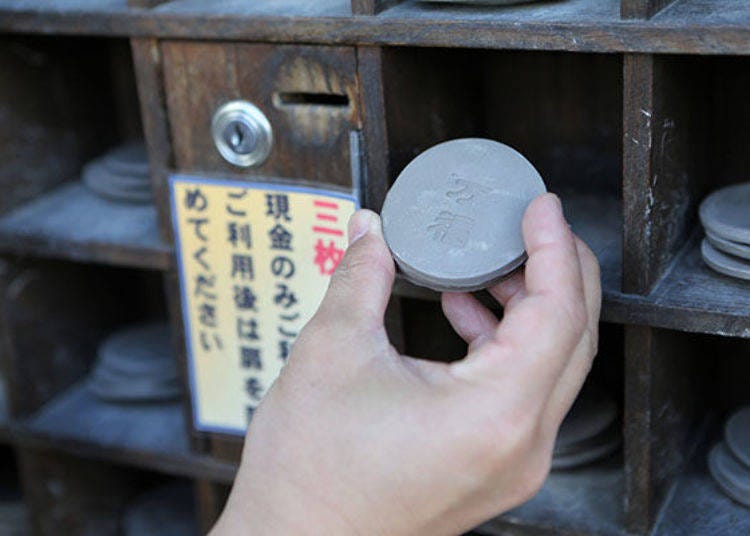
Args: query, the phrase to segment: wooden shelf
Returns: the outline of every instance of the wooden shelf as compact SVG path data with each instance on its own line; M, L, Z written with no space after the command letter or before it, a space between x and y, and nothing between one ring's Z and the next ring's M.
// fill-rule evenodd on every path
M638 324L675 330L735 337L750 338L750 283L723 276L708 268L703 262L700 255L700 236L694 236L674 260L662 279L650 294L644 297L611 292L606 296L603 318L614 322Z
M149 269L166 270L171 267L173 261L171 251L159 238L156 208L152 205L139 205L110 202L92 193L78 182L67 184L37 198L0 218L0 252L29 256L37 256Z
M194 453L190 450L185 419L182 406L178 403L156 404L115 404L102 401L90 392L84 383L79 383L54 399L31 418L11 425L12 440L19 445L43 448L51 448L81 457L104 460L120 464L149 469L173 475L205 479L223 483L232 483L237 466Z
M624 534L622 497L624 488L623 468L621 456L613 456L599 463L573 470L552 472L540 492L531 500L501 517L487 523L478 529L481 534L496 535L515 534L519 526L550 530L560 534L587 534L601 536L616 536Z
M317 0L313 2L306 0L256 0L250 3L245 0L231 0L218 3L210 0L173 0L164 3L156 7L151 11L160 14L165 13L185 15L259 17L306 17L311 18L322 17L349 17L351 13L351 0Z
M26 33L207 39L334 44L399 45L607 52L730 54L750 54L750 5L740 0L681 0L650 20L620 20L616 1L572 0L541 6L533 4L508 8L482 8L432 7L409 0L386 10L377 16L350 16L347 2L332 0L321 2L241 2L236 0L219 7L209 0L179 0L148 9L124 8L124 0L111 0L105 3L83 0L61 4L52 0L0 0L0 31Z

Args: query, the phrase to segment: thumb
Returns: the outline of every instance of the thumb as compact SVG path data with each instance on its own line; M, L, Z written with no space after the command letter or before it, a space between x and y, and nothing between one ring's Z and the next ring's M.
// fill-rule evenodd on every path
M394 263L383 237L380 217L370 210L359 210L351 217L348 230L349 246L342 260L331 278L329 287L316 316L319 321L333 322L341 329L370 329L383 326L385 312L389 299L395 275Z

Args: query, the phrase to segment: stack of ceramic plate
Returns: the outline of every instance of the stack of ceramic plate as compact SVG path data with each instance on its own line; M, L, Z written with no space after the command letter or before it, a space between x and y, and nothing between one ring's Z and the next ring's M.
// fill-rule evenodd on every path
M746 406L733 414L726 423L724 431L724 441L716 445L710 452L708 460L709 470L716 483L727 496L744 505L750 507L750 406Z
M114 201L138 203L148 203L153 200L146 149L142 142L132 142L117 147L85 165L81 179L89 189L101 196Z
M172 348L168 326L163 323L149 323L126 328L112 334L100 344L97 362L88 381L89 388L101 399L113 402L143 402L172 400L179 397L181 391L174 353Z
M716 271L729 276L750 281L750 183L743 183L724 188L709 195L700 205L700 218L706 234L701 247L702 256L707 265Z
M565 418L560 428L553 452L552 470L570 469L591 463L607 456L618 449L622 440L617 404L614 399L602 391L591 387L585 387Z

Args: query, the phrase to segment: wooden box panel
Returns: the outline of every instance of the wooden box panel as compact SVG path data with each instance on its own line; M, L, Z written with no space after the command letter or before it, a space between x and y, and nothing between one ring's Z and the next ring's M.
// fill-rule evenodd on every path
M353 47L301 46L278 46L262 44L241 44L186 42L164 42L162 46L168 109L176 167L180 171L240 174L305 180L351 187L350 130L359 129L357 98L356 56ZM274 132L274 144L268 159L261 165L249 168L240 168L227 163L215 148L210 129L213 113L224 103L236 99L251 101L268 117Z

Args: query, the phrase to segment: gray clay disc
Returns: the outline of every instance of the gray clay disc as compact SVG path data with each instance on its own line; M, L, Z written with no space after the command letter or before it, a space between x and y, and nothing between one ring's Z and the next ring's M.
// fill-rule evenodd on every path
M144 142L129 142L113 149L100 158L102 164L109 170L116 174L121 175L141 177L149 177L149 166L146 148Z
M179 397L181 391L174 353L171 344L169 329L165 323L150 323L130 327L116 332L108 337L100 346L96 365L89 379L89 387L93 393L104 400L121 402L135 401L169 400Z
M622 440L622 436L620 432L619 426L612 426L606 432L595 438L586 442L586 446L569 453L563 454L557 454L553 456L551 467L554 470L572 469L581 466L590 464L605 458L616 451L621 446Z
M708 460L709 471L715 481L726 495L743 505L750 507L750 470L735 459L731 452L726 447L724 443L719 443L711 449Z
M750 406L746 406L734 413L727 421L725 425L724 434L725 441L727 446L734 456L750 470Z
M122 177L112 175L110 171L104 170L100 164L91 163L84 168L82 176L83 183L93 192L99 196L109 200L119 202L148 203L152 201L153 197L152 191L149 184L145 182L134 184L123 183Z
M422 0L423 2L432 3L447 3L454 4L477 5L491 6L495 5L500 6L518 4L531 3L540 0Z
M521 222L526 208L533 199L546 191L542 178L530 163L519 153L506 145L487 139L459 139L439 144L422 153L403 170L388 193L382 209L383 229L386 241L396 261L408 279L416 284L440 291L471 291L485 288L504 277L523 264L526 258L521 230Z
M703 260L709 267L722 274L741 279L750 280L750 262L739 258L728 255L719 251L712 246L707 239L704 239L701 245L701 252Z
M743 244L724 239L706 230L706 237L711 245L716 249L724 253L745 259L750 260L750 245Z
M713 234L725 239L744 244L750 244L750 183L743 183L723 188L711 194L701 203L699 212L701 221L705 229Z
M581 393L572 406L562 423L555 444L555 452L565 452L586 441L606 431L617 420L618 408L614 399L601 390L592 388L586 388Z
M124 175L116 173L106 168L101 160L95 160L85 165L82 174L82 181L88 188L98 195L110 200L122 202L145 203L151 202L153 198L150 181L148 175L140 176Z

